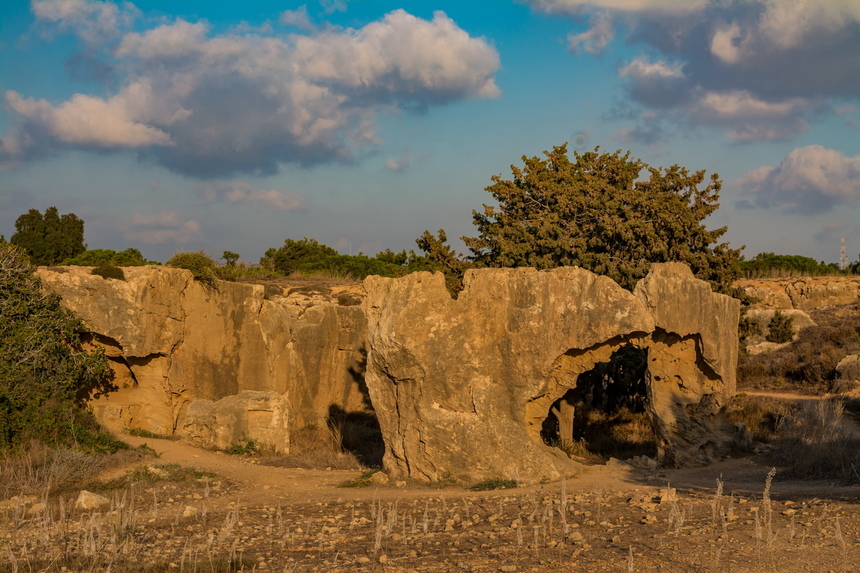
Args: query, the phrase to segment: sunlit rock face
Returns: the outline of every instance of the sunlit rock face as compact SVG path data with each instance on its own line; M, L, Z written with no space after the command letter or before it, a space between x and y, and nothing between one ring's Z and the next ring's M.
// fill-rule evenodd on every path
M313 424L324 428L331 406L348 411L364 408L365 400L361 385L364 367L366 322L361 306L342 306L336 301L297 295L267 297L264 286L218 281L214 288L193 280L190 271L165 267L151 266L124 268L125 280L110 280L91 274L88 267L41 268L37 272L45 287L61 296L63 305L79 317L96 334L93 343L105 349L115 373L114 390L90 401L99 421L116 428L138 428L165 435L180 434L189 405L195 401L215 401L247 391L276 393L288 403L290 425L296 429ZM280 450L288 446L278 442Z
M620 347L632 345L647 351L647 411L655 434L660 462L678 466L706 464L726 453L736 436L736 429L725 421L722 411L735 390L739 301L714 292L681 264L660 264L638 284L634 293L626 291L611 280L578 268L560 268L548 271L529 269L487 269L467 271L464 289L456 300L447 293L442 274L417 273L398 279L371 277L365 280L369 354L366 381L386 442L385 467L390 474L425 481L449 479L477 480L503 476L527 481L574 474L581 466L541 439L541 426L554 402L576 386L582 374L607 361Z

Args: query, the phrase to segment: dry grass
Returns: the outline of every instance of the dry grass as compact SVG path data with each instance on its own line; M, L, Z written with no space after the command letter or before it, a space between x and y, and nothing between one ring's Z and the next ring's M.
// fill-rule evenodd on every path
M663 571L673 573L739 571L852 571L860 556L860 523L855 506L814 500L800 501L773 498L774 472L769 473L757 495L727 493L719 479L713 491L681 491L668 487L570 490L565 481L536 489L437 497L431 492L422 498L355 500L252 507L221 503L224 492L210 488L208 482L190 482L179 489L162 482L113 493L109 509L89 512L75 510L59 496L48 500L44 511L0 514L0 570L16 573L40 571L47 573L111 571L117 573L273 571L507 571Z
M774 453L777 461L787 467L783 474L787 477L805 479L837 479L846 483L860 483L860 431L851 431L845 419L845 412L842 400L834 398L805 404L796 414L787 418L784 429L775 441Z
M860 352L860 304L855 304L810 311L810 316L817 325L800 330L797 340L781 349L758 355L740 355L738 374L738 389L769 389L792 390L816 394L823 394L829 391L836 375L835 369L838 362L848 354Z
M113 454L93 454L70 448L49 448L38 442L33 442L25 454L5 457L0 460L0 498L23 494L34 495L64 491L84 483L94 481L100 473L108 468L121 466L141 457L143 451L123 451Z
M317 469L361 469L362 467L355 454L342 450L342 437L337 428L321 428L311 425L291 433L290 453L285 455L272 455L261 458L261 463L272 466L292 468Z

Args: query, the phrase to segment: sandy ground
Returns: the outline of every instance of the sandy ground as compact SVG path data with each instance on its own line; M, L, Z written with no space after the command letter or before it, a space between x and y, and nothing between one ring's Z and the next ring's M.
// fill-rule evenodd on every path
M207 572L251 570L298 571L462 572L625 571L827 572L860 571L860 488L819 481L783 481L778 470L767 494L765 490L769 467L756 457L728 459L705 468L639 470L619 462L594 466L567 480L508 490L472 492L460 487L434 488L418 485L347 488L337 486L360 475L359 471L287 469L262 465L255 459L206 451L174 441L123 436L132 445L148 444L160 456L135 462L147 465L181 464L216 475L185 482L140 482L121 490L100 492L111 500L111 505L94 510L74 509L77 490L47 498L0 502L0 571L150 571Z

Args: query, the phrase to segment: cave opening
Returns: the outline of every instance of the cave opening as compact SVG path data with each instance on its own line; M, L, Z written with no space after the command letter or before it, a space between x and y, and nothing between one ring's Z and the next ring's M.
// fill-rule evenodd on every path
M595 364L593 368L578 375L574 386L552 403L541 426L540 437L546 445L559 448L571 457L583 458L586 462L601 462L610 457L626 459L636 456L656 457L657 449L655 437L647 411L647 349L629 343L614 351L608 361Z

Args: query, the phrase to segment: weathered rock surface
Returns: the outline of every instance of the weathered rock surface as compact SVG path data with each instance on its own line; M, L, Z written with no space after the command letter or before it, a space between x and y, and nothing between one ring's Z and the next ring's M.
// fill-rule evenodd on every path
M860 277L839 276L841 277L815 277L772 279L746 279L738 281L734 285L743 289L749 295L760 300L752 308L773 309L787 309L810 310L830 306L852 304L860 301Z
M75 509L88 511L97 510L106 510L110 505L110 500L103 496L86 490L82 490L77 498L75 502Z
M849 381L860 382L860 354L851 354L846 356L837 364L836 369L838 379L845 381Z
M37 272L46 288L62 296L63 304L83 320L96 335L95 343L104 347L114 366L116 390L91 402L99 421L115 427L139 428L170 436L182 427L188 405L195 400L217 400L246 391L275 392L289 402L292 427L323 423L332 404L349 411L364 408L364 396L358 384L364 371L366 322L361 307L302 297L276 297L268 300L263 286L219 281L214 289L193 280L190 271L163 267L125 267L125 282L92 275L87 267L40 268Z
M187 409L179 435L186 441L205 448L214 449L225 449L240 442L244 439L249 439L262 446L267 446L280 453L289 453L290 426L289 421L289 406L283 395L273 392L245 391L236 395L226 397L216 401L200 400L191 402Z
M648 405L662 461L676 465L702 464L726 452L736 432L720 415L735 389L739 301L712 292L683 265L657 265L632 294L608 279L574 267L544 271L532 269L490 269L467 271L464 289L454 301L446 291L442 274L416 273L396 280L370 276L365 282L369 348L367 384L386 441L385 467L392 480L405 476L424 482L451 477L475 480L502 476L527 480L559 477L577 471L578 465L559 450L545 445L540 436L541 425L554 401L576 386L579 375L610 359L612 352L629 343L648 349Z
M766 340L769 333L769 324L777 311L792 319L792 327L794 331L794 336L792 340L796 340L801 330L816 325L807 312L794 309L750 308L746 314L746 318L758 326L758 333L749 336L746 341L746 351L752 355L756 355L774 351L784 347L791 342L781 343L770 342Z

